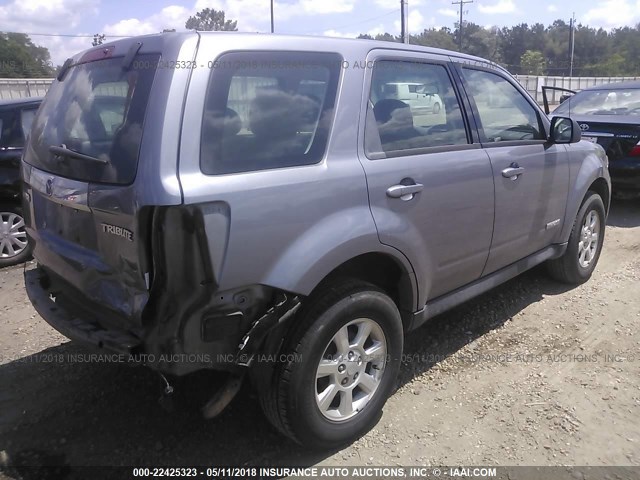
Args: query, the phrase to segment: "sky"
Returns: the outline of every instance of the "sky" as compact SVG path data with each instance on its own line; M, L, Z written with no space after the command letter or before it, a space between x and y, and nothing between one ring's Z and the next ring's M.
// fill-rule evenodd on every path
M184 23L191 14L208 7L225 11L228 19L238 20L238 30L253 32L268 32L270 28L270 0L0 0L0 31L13 31L32 34L33 43L49 48L54 65L60 65L69 56L90 47L92 38L61 36L43 36L34 34L84 35L100 33L110 36L128 36L160 32L166 28L184 29ZM372 35L385 32L400 34L400 0L275 0L275 33L355 37L362 32ZM568 22L574 12L578 23L608 29L627 25L632 26L640 22L640 0L476 0L464 6L465 19L486 27L540 22L546 25L561 17ZM447 26L453 28L459 14L458 6L452 4L452 0L409 0L409 29L411 33L419 33L426 28Z

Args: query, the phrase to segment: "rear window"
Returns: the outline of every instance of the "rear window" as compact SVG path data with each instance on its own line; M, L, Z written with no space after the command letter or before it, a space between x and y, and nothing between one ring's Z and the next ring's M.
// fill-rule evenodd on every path
M223 54L215 63L208 90L202 127L201 154L201 168L204 174L224 174L314 164L319 162L324 155L333 115L341 61L340 55L327 53L265 52Z
M159 55L140 55L130 70L123 69L123 58L119 57L79 64L70 68L62 82L53 83L34 121L31 138L31 148L26 158L29 163L46 171L78 180L102 183L129 184L135 179L144 118L155 70L144 67L159 59ZM57 156L49 151L50 146L59 146L104 161L100 162L79 158Z
M640 89L616 89L604 90L588 90L580 92L563 102L554 112L558 114L601 115L640 115Z

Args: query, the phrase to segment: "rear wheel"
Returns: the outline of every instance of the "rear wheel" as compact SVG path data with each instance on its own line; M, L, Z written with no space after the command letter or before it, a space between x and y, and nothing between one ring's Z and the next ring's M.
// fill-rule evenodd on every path
M403 328L398 310L392 299L376 287L368 283L347 280L338 282L309 299L308 308L301 312L300 323L287 343L288 360L276 370L271 388L262 394L262 406L268 418L280 431L299 443L311 448L335 448L354 440L368 431L377 422L383 406L393 389L399 367L403 341Z
M600 196L594 192L589 192L586 197L577 215L565 254L561 257L548 262L548 268L551 275L556 279L565 283L579 284L588 280L596 267L604 241L606 215L604 205Z
M29 258L30 253L22 210L20 206L16 204L0 204L0 267L14 265L25 261Z

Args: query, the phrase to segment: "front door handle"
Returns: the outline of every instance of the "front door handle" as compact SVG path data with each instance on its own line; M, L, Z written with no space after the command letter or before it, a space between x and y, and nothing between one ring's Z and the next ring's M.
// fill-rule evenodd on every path
M399 198L402 200L407 201L412 199L416 193L420 192L424 187L422 184L413 184L409 185L396 185L389 187L386 191L387 196L391 198Z
M508 178L512 180L516 180L517 179L519 175L521 175L525 172L524 168L519 166L516 164L511 164L513 165L501 171L503 177Z

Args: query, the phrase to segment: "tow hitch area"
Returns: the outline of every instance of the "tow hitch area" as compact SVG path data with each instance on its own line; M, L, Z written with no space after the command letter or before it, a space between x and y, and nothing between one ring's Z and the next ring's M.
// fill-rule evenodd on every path
M266 337L272 328L289 320L300 307L301 303L298 297L289 298L286 294L280 294L276 301L275 305L268 309L264 315L254 322L250 330L243 338L238 348L237 361L238 366L245 367L241 373L231 375L227 381L213 396L203 408L203 416L208 419L218 416L229 404L240 390L248 369L252 364Z

